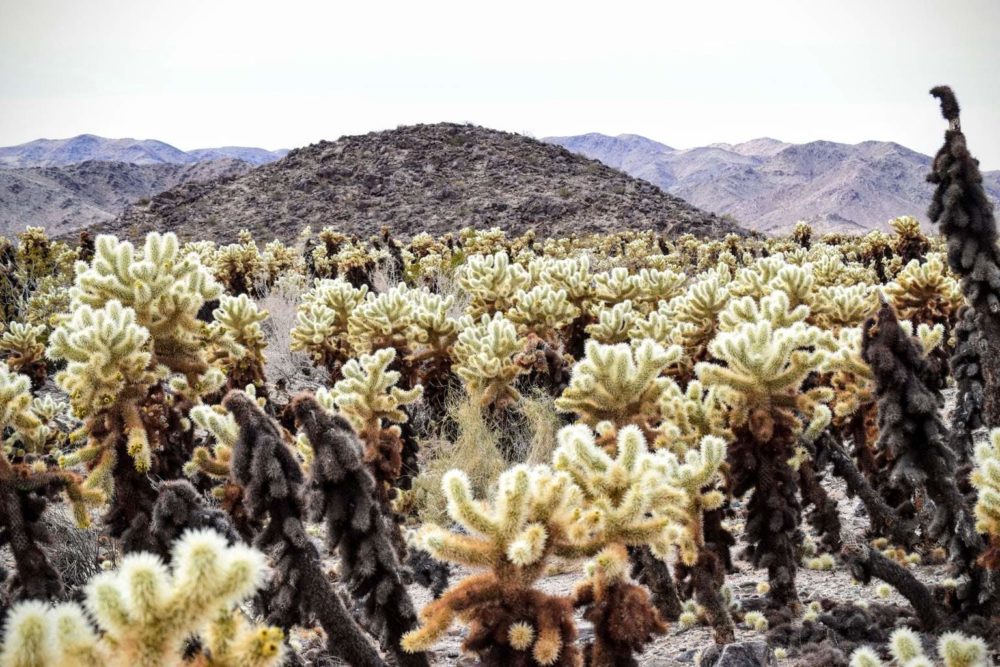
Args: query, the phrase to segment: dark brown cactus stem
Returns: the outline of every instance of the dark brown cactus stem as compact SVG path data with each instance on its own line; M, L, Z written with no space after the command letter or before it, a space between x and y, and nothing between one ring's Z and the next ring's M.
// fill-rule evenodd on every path
M703 549L695 565L691 568L690 575L691 582L696 602L702 606L709 623L713 630L713 634L716 644L723 645L735 642L735 628L724 598L721 592L725 573L718 558L714 553Z
M905 520L896 513L875 490L857 466L854 460L834 436L827 432L822 435L817 444L825 450L830 459L834 473L845 481L849 494L860 499L868 514L871 532L888 538L898 545L912 548L918 540L918 533L914 522Z
M842 555L848 564L855 579L865 584L876 578L887 583L897 590L911 605L922 625L922 629L927 632L935 632L942 624L942 611L929 588L918 580L913 574L897 562L888 558L876 550L855 540L848 540L842 551Z
M977 314L976 320L984 348L981 356L984 391L983 417L989 427L1000 427L1000 249L997 244L998 237L993 208L984 190L978 161L970 153L960 123L958 101L949 86L937 86L929 92L940 100L942 114L949 123L942 146L936 155L928 179L935 187L928 215L932 222L938 224L948 243L948 262L953 271L960 276L962 289L967 301Z
M771 607L798 609L800 605L796 585L796 574L803 535L801 531L801 509L796 471L787 463L792 457L798 439L791 415L778 414L767 442L758 441L749 427L740 429L728 451L728 461L731 473L732 497L741 497L751 491L747 507L748 516L744 538L749 543L748 556L755 566L767 568L770 586L769 603Z
M799 486L804 505L811 508L807 513L807 520L819 536L822 546L831 551L839 551L842 545L840 514L836 502L830 498L820 480L820 475L817 471L816 454L815 446L808 444L811 454L810 458L801 462L799 469Z
M32 472L26 464L11 465L4 455L0 453L0 547L9 546L13 556L15 571L7 583L6 595L0 595L0 602L5 597L12 600L24 600L29 599L48 600L62 597L64 589L60 575L48 561L39 544L49 541L49 537L41 520L50 496L57 494L76 478L73 474L60 471Z
M654 555L648 546L630 548L629 553L632 564L632 576L640 583L644 585L650 590L653 603L664 620L671 621L676 621L682 612L682 608L675 583L667 563Z
M392 518L384 514L376 497L376 482L362 458L363 446L348 422L340 416L327 413L309 393L301 393L291 403L296 420L313 446L314 456L309 473L307 499L310 519L326 523L328 548L337 552L340 558L342 580L352 595L362 603L367 624L401 667L426 667L429 663L426 653L407 653L399 647L403 635L417 627L417 613L403 581L403 570L397 557L394 541L398 532Z
M304 512L304 476L295 456L285 443L279 425L261 410L257 403L243 392L233 390L222 403L233 415L239 428L239 436L232 450L232 478L243 490L243 503L250 514L268 522L254 540L254 546L273 556L275 573L267 591L261 596L266 622L287 630L296 625L311 626L317 621L327 635L327 651L352 665L360 667L382 667L386 665L370 639L347 610L322 566L319 552L307 534L302 519Z

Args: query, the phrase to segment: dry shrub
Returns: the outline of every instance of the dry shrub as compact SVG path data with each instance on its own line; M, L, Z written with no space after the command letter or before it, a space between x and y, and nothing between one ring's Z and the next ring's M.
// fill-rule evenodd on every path
M313 370L307 354L291 351L291 330L295 326L297 306L303 290L290 282L279 282L269 294L258 302L258 308L268 311L269 317L262 322L266 344L264 352L265 362L265 375L271 383L278 385L283 384L291 390L305 384L313 387L316 383L302 382Z
M497 426L488 421L476 401L462 393L459 398L453 400L449 403L447 420L453 421L457 435L453 443L441 437L425 439L421 443L422 460L421 473L413 482L413 493L421 522L447 523L446 500L441 489L441 479L448 470L459 469L467 474L477 495L485 495L507 465L501 453Z
M514 439L512 451L517 453L517 461L532 465L549 464L557 444L556 435L559 429L564 425L556 410L553 397L540 390L535 389L530 395L524 395L515 408L524 418L524 426L511 435Z

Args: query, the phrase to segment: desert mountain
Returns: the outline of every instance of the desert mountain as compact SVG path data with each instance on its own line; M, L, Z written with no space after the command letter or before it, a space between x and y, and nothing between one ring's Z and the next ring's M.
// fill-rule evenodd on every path
M852 145L825 141L791 144L767 137L739 144L718 144L681 150L635 135L606 136L598 133L566 137L552 137L544 139L648 181L701 208L719 214L730 214L746 227L768 233L788 232L799 219L809 221L817 230L863 233L871 229L886 229L888 220L899 215L914 215L927 224L926 211L933 190L925 181L932 158L891 142L868 141ZM995 199L1000 198L1000 170L984 173L985 189Z
M255 165L271 162L283 156L287 151L269 151L257 148L230 147L199 149L186 152L166 143L154 140L110 139L87 134L65 139L57 140L41 139L10 147L0 147L0 168L58 167L93 160L128 163L138 165L169 164L193 164L206 161L224 159L235 159Z
M228 159L189 164L159 164L139 165L121 162L89 161L62 167L0 169L0 235L10 236L21 231L28 225L45 227L51 235L64 235L94 224L115 218L131 203L187 182L232 177L250 170L252 165L236 160Z
M565 235L626 229L652 229L671 234L689 232L710 237L741 230L735 224L700 210L646 182L560 147L519 135L469 125L435 124L405 127L322 142L291 151L286 157L237 177L182 185L153 197L149 203L130 206L120 218L98 226L98 230L131 235L153 230L174 230L186 238L203 237L209 229L212 238L221 241L235 238L240 229L248 228L259 238L293 239L307 224L316 229L328 224L349 234L370 235L386 225L400 238L423 232L439 234L470 226L481 228L499 226L514 234L534 229L539 235Z

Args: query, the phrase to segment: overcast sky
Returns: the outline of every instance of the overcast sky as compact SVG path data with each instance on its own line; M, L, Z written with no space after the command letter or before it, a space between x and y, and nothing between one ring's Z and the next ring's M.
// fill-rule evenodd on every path
M679 148L769 136L796 142L823 139L840 141L891 140L930 154L939 146L945 124L926 90L938 83L951 83L958 95L971 148L987 168L1000 169L1000 0L769 0L550 2L405 1L301 2L286 0L0 0L0 145L87 133L116 137L158 138L184 149L224 145L249 145L275 149L418 122L463 121L541 136L591 132L641 134Z

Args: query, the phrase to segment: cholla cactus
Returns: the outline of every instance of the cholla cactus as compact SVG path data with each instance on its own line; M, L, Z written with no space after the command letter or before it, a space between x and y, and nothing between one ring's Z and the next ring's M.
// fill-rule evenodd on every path
M766 565L769 573L772 601L781 605L797 603L797 594L794 582L801 510L797 495L796 472L790 465L800 438L813 439L829 424L831 411L825 405L832 397L831 389L819 387L803 391L803 382L809 374L819 369L827 354L816 347L822 331L799 322L789 327L775 329L767 320L754 324L743 324L732 331L720 333L709 345L709 352L722 363L699 363L695 370L704 386L717 388L719 398L730 408L729 422L735 438L728 455L732 477L731 483L733 496L741 496L752 488L746 536L751 545L754 562Z
M785 328L806 320L810 312L808 307L802 304L794 305L788 294L780 290L776 290L759 299L744 297L732 300L723 311L719 312L719 330L724 331L731 331L743 325L766 321L774 328Z
M931 94L940 99L942 114L949 123L943 145L934 158L933 169L927 180L936 185L928 215L933 223L938 224L948 243L947 257L950 268L962 279L961 288L971 307L975 310L985 349L981 359L985 390L983 412L986 424L991 427L1000 426L1000 296L996 276L1000 268L1000 249L997 245L998 233L993 207L983 187L978 162L971 154L960 125L959 106L952 90L945 85L931 89Z
M631 301L627 300L616 304L612 307L599 310L597 314L597 322L587 326L585 330L590 338L600 343L609 344L621 343L628 340L638 317Z
M505 314L507 318L519 325L523 334L533 333L551 344L557 343L561 331L571 324L580 314L580 310L570 302L567 292L563 289L554 289L548 285L536 285L527 291L521 290L515 294L513 300L516 305Z
M718 389L714 387L706 389L699 380L693 380L688 383L686 390L682 390L679 385L672 381L666 384L659 400L659 412L662 420L657 429L655 444L658 448L665 448L682 457L689 450L697 448L704 436L717 436L728 442L734 437L729 428L725 406L718 396Z
M950 546L952 558L959 563L967 563L977 555L977 538L963 497L957 486L955 475L955 455L944 441L945 429L938 412L940 393L926 382L929 366L922 343L911 336L912 329L900 325L890 304L883 304L875 316L866 322L862 344L863 356L873 373L878 404L879 447L889 460L891 485L908 496L926 492L935 503L935 518L928 533Z
M685 293L670 302L670 309L680 328L678 335L688 357L696 361L702 360L706 354L707 345L717 331L719 314L726 308L730 301L729 276L728 271L712 270L702 274L690 285Z
M942 257L939 253L931 253L922 264L919 260L910 261L896 276L894 280L883 288L883 292L895 309L900 318L911 321L915 326L921 324L941 324L950 325L964 301L958 282L949 274Z
M316 285L304 295L298 309L296 326L291 331L291 350L307 352L315 364L325 368L333 381L340 378L340 367L352 354L347 340L348 322L353 312L364 302L368 292L368 287L356 288L342 279L316 281Z
M488 315L507 310L515 304L514 297L517 292L526 288L530 281L530 275L526 269L519 264L511 262L506 252L502 251L491 255L471 255L456 273L456 284L472 298L470 307L472 316Z
M687 584L714 630L717 644L726 644L735 640L733 623L721 591L724 581L727 554L718 554L719 547L728 545L709 544L709 539L718 541L720 530L718 512L727 498L719 488L723 482L721 470L725 460L726 444L721 438L707 435L702 438L698 447L689 449L681 461L672 454L666 454L667 466L667 484L682 492L675 513L679 526L672 531L672 541L678 549L680 561L676 566L678 579Z
M554 260L549 259L541 260L537 264L533 264L530 268L533 275L537 274L537 280L552 287L557 290L564 290L569 301L582 312L586 312L595 292L591 271L589 255L584 254L577 256Z
M83 489L78 476L47 465L29 452L10 447L5 446L0 454L0 547L9 546L17 569L7 583L8 595L14 599L35 598L44 599L61 594L62 586L59 574L49 563L38 543L47 543L49 536L41 520L49 498L65 490L78 524L85 527L89 521L86 505L98 501L97 497ZM5 364L0 363L0 435L10 429L14 432L10 444L29 445L46 438L47 426L34 409L28 377L11 372Z
M228 546L222 537L210 531L195 531L187 533L174 547L172 571L157 556L136 553L125 558L119 571L99 575L87 586L86 608L100 630L95 632L83 610L76 604L62 604L53 608L41 603L25 603L13 609L7 623L0 660L2 667L45 667L56 664L119 667L173 667L184 664L189 637L201 634L216 651L209 654L199 654L200 665L226 667L233 665L264 667L283 662L282 632L276 628L252 626L233 611L234 606L250 596L262 581L266 566L264 555L245 546Z
M90 265L78 262L76 283L72 290L73 310L86 306L98 309L115 300L135 313L135 322L148 331L156 364L165 366L173 372L187 376L188 383L193 386L208 369L204 356L197 315L205 302L218 298L222 293L222 288L194 255L181 257L177 237L173 234L149 233L140 252L129 241L118 241L114 236L100 235L96 241L96 253Z
M239 242L219 247L213 254L210 261L216 279L225 287L227 292L233 295L243 295L262 292L268 284L268 268L263 257L260 253L256 243L246 229L239 231Z
M631 275L627 268L619 267L607 272L596 274L594 280L596 288L595 297L599 300L609 305L613 305L627 301L638 295L640 291L639 277Z
M937 644L937 652L944 667L986 667L988 663L988 651L986 643L978 637L969 637L957 632L946 632L941 635ZM934 663L925 655L920 637L910 630L902 628L893 632L890 638L890 652L897 667L931 667ZM881 660L876 652L866 646L853 651L850 660L851 667L886 667L886 663Z
M810 323L836 332L845 327L859 326L877 308L877 301L874 297L874 291L867 285L862 283L849 285L831 285L820 287L810 305Z
M904 264L908 264L914 260L922 260L932 246L929 240L922 232L919 220L912 216L900 216L889 221L889 225L895 235L893 242L895 254L899 256Z
M386 665L365 633L350 615L322 568L319 552L309 538L303 521L304 507L304 473L295 455L285 443L279 426L263 412L255 400L243 392L231 391L221 404L231 413L239 429L237 439L231 450L231 478L242 490L241 504L249 515L268 522L267 527L255 536L254 545L263 551L282 554L275 564L276 572L262 598L267 621L286 630L294 625L319 623L327 635L327 649L350 664L365 667L382 667Z
M353 359L343 366L344 378L336 383L330 391L321 389L316 395L317 402L330 412L337 411L350 423L366 446L365 457L379 486L380 496L385 496L395 483L402 470L404 445L399 425L407 422L409 418L404 408L419 400L424 390L419 385L407 391L397 386L401 373L389 369L397 357L395 348L384 348L357 360ZM412 451L409 463L414 466L416 451Z
M468 478L458 470L449 471L442 480L450 517L464 530L456 533L433 524L426 524L418 535L417 544L439 559L489 570L466 577L420 611L422 627L404 636L402 646L409 652L428 650L459 619L471 626L462 647L479 655L486 664L558 665L578 667L582 661L575 643L576 634L570 599L547 595L531 586L545 571L550 555L581 556L571 537L581 531L575 526L582 494L565 473L555 473L545 468L513 467L499 477L495 499L490 503L474 500Z
M553 462L555 470L567 472L582 492L585 503L587 519L591 524L591 541L599 540L604 543L618 543L630 546L650 545L661 557L665 556L673 537L669 532L684 500L681 491L669 483L670 456L651 453L641 432L636 426L626 426L619 430L616 440L616 455L610 456L598 445L590 428L581 424L561 428L558 437L559 446L554 455Z
M264 375L264 351L266 343L261 324L270 314L265 310L260 310L254 301L245 294L241 294L237 297L223 295L218 306L213 312L214 321L211 328L219 347L215 363L226 373L226 388L243 388L250 384L254 385L258 392L266 397L266 381Z
M637 425L651 433L650 423L658 415L660 399L671 380L661 376L664 370L681 359L682 351L678 346L665 348L649 340L643 340L634 349L627 344L605 345L593 341L587 342L585 358L574 366L569 386L556 401L556 407L562 411L575 413L584 424L593 427L607 420L617 429L629 424Z
M1000 570L1000 429L993 429L990 434L989 442L981 443L976 447L975 456L976 467L969 479L979 492L975 508L976 529L988 539L988 549L979 556L979 564L991 570Z
M411 326L414 308L409 294L410 290L405 284L401 283L396 286L377 295L369 293L364 301L355 308L348 318L348 340L355 351L362 353L370 353L376 350L390 347L402 352L406 350L408 331Z
M632 298L633 302L646 305L655 308L660 301L668 301L683 293L687 278L683 273L679 273L666 269L662 270L652 269L641 269L636 277L638 292Z
M376 482L365 466L361 444L344 418L330 414L307 393L294 398L291 410L314 448L315 456L310 466L307 500L310 518L326 523L328 548L340 556L340 577L354 596L362 603L369 626L402 667L426 667L428 660L423 653L407 653L400 648L401 637L417 625L416 612L403 581L403 573L394 543L398 534L390 518L373 499L377 496Z
M44 357L45 346L43 342L43 337L46 332L46 328L40 325L34 326L30 324L15 322L11 322L6 330L0 336L0 353L6 354L6 362L9 367L16 372L24 374L31 378L33 388L37 390L44 384L47 377L47 370Z
M502 408L519 400L520 394L513 385L514 380L526 370L516 362L515 356L523 347L518 338L515 325L499 313L495 313L492 318L484 314L476 324L470 318L463 318L463 328L452 351L454 362L453 370L463 381L469 394L478 401L481 406L494 406Z
M91 435L88 445L67 459L66 465L84 462L92 465L87 482L88 488L101 489L110 495L111 473L117 459L115 439L119 433L127 437L126 452L133 458L137 471L147 472L151 465L152 451L147 430L140 413L140 406L154 383L161 379L152 362L148 330L136 323L135 312L116 301L112 301L98 310L85 304L78 307L69 321L61 325L53 332L48 352L52 358L68 360L67 367L56 375L56 382L68 393L75 415L87 421ZM109 433L101 422L108 418L114 423Z

